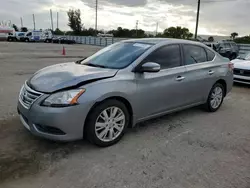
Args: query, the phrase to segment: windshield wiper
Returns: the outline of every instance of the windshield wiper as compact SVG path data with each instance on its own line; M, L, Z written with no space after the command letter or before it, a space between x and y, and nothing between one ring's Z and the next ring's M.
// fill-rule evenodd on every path
M107 68L106 66L102 65L95 64L89 63L85 63L87 64L83 64L85 65L94 67Z
M76 61L75 63L78 64L82 64L80 63L88 57L84 57L84 58Z

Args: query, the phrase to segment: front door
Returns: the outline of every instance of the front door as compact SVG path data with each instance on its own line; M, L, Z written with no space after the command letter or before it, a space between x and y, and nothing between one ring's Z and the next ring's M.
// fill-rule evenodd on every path
M184 102L186 87L187 89L185 78L186 70L185 66L182 66L182 60L181 56L180 47L178 44L173 44L171 45L163 46L153 52L147 57L144 59L142 64L148 62L154 62L160 64L161 68L160 72L154 73L146 73L148 72L140 73L136 73L137 91L137 104L138 110L137 118L140 119L162 113L169 110L175 109L186 104Z

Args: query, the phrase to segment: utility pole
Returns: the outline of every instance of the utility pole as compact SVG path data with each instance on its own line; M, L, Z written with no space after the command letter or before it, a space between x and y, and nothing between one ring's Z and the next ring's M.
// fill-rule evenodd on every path
M50 13L51 21L52 33L54 31L53 24L52 11L50 8Z
M197 39L198 26L199 22L199 18L200 6L200 1L202 0L198 0L197 14L196 23L195 35L195 39Z
M97 19L98 13L97 15L98 11L98 0L96 0L96 11L95 24L95 30L97 36Z
M33 13L33 18L34 30L36 29L35 19L35 15Z
M23 26L23 22L22 17L20 17L21 25L22 28Z
M158 21L156 24L156 29L155 36L157 36L158 30Z
M57 27L59 30L59 21L58 23L59 19L59 13L57 11Z
M138 19L136 22L136 37L138 37Z

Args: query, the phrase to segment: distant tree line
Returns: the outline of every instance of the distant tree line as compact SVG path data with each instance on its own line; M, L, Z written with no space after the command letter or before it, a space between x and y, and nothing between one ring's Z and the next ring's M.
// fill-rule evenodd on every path
M189 30L188 28L178 26L176 27L171 27L167 28L162 32L164 33L159 33L155 36L151 34L146 34L145 30L139 29L130 29L119 27L117 29L109 31L105 33L112 34L113 34L114 37L131 38L136 38L153 37L158 37L175 38L193 40L193 35ZM52 32L56 35L67 35L88 36L95 36L99 33L104 33L104 32L105 31L101 30L96 31L95 29L91 28L86 29L83 24L81 18L81 13L80 9L75 10L71 9L67 12L68 18L68 25L71 29L71 31L65 31L67 32L62 31L58 28L57 27L55 31ZM235 41L237 43L241 43L250 44L250 36L238 37L237 38L238 34L237 32L233 32L232 34L231 32L231 39ZM17 31L27 32L29 30L25 27L23 27L19 30L17 26L13 23L13 28ZM214 37L210 36L207 41L212 42L214 41Z

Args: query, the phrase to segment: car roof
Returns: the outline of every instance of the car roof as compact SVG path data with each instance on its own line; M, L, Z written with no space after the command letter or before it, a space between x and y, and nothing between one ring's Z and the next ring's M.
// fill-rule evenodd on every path
M155 45L158 44L167 44L176 43L188 44L203 45L201 46L205 45L200 42L188 40L181 39L167 38L142 38L140 39L132 39L122 41L124 42L131 42L146 43Z

